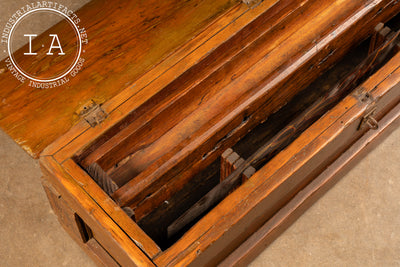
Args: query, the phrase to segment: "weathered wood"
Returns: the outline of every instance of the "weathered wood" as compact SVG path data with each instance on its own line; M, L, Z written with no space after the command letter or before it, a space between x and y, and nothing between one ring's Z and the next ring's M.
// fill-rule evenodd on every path
M272 138L281 129L290 122L293 117L300 113L336 84L336 81L347 75L352 71L357 64L359 64L366 55L365 45L351 49L350 54L335 65L335 67L311 84L307 89L295 96L295 98L272 116L265 122L258 126L237 143L234 148L238 154L243 155L247 158L268 140ZM145 210L148 208L147 201L151 201L151 198L147 198L143 203L136 208L137 217L141 218L145 216L146 225L144 229L153 239L153 229L159 229L163 233L162 227L166 227L176 219L176 214L181 215L186 209L181 206L175 208L181 212L179 213L175 212L172 203L175 201L190 203L185 197L179 199L178 195L182 194L178 192L174 197L167 200L168 204L163 203L157 208L155 213L161 214L155 219L147 218ZM206 178L192 178L188 183L201 185ZM155 237L157 243L161 240L167 240L167 235L163 234L161 238ZM191 195L200 191L196 189L195 191L188 191L187 194ZM210 170L214 169L214 163L204 170ZM168 188L176 188L175 185L170 183ZM155 214L152 212L149 216L154 218ZM229 148L226 154L234 151ZM162 219L166 214L169 220ZM219 167L214 172L217 176ZM167 186L163 186L162 190L166 190ZM172 245L173 240L167 242ZM149 224L152 219L153 224ZM199 199L204 195L200 195ZM141 226L141 221L138 222ZM211 188L203 194L208 192Z
M115 192L118 188L118 187L115 183L107 174L97 163L94 163L90 165L86 169L88 173L94 180L102 189L106 194L110 195Z
M63 197L73 211L74 210L80 216L91 229L96 239L109 253L113 255L115 260L122 265L132 266L136 265L141 266L155 266L133 240L129 238L125 232L121 230L119 226L94 202L91 198L71 177L61 166L50 157L46 157L40 159L42 169L45 176ZM152 241L148 240L143 246L147 248L151 248ZM145 235L140 235L140 231L136 231L140 240L146 239Z
M93 129L83 120L64 136L53 143L45 152L49 156L41 160L46 175L62 194L69 206L79 213L97 237L96 242L108 252L99 257L110 255L121 265L197 265L216 264L267 220L343 151L363 133L357 129L359 121L370 108L372 101L377 100L377 119L399 99L399 91L391 86L399 80L398 73L386 69L381 74L381 83L376 85L377 78L364 84L367 92L372 93L366 102L359 102L361 92L354 98L347 98L320 120L317 127L312 127L269 165L255 173L247 184L235 191L177 240L165 240L161 251L158 245L163 234L155 233L159 239L153 238L150 227L158 231L157 220L165 222L179 217L178 211L185 210L197 201L197 191L206 192L210 185L218 184L219 157L226 148L231 147L251 129L263 121L348 51L354 45L370 34L377 22L386 20L400 10L396 2L388 0L366 1L342 1L266 0L250 8L237 1L199 26L199 31L188 34L190 41L186 40L162 56L163 58L131 81L132 62L125 63L134 57L121 57L111 54L115 61L123 64L112 73L97 84L100 94L107 86L110 91L124 89L110 101L99 101L108 115L106 120ZM111 175L117 169L116 165L140 149L152 152L134 163L146 171L150 167L149 178L161 178L160 182L138 199L135 211L143 220L136 224L83 170L92 163L98 164ZM174 22L165 27L171 29L190 19L192 9L188 8L186 19L170 17ZM178 132L182 130L182 136L168 142L164 148L160 144ZM197 174L212 164L211 171L204 176L194 178ZM114 181L121 185L133 177L128 175ZM197 128L196 132L190 132L188 116ZM210 113L204 108L206 104L217 109ZM198 2L218 5L223 2L218 0L213 3L206 1ZM39 122L36 126L44 129L49 125ZM137 169L132 175L147 176ZM218 95L225 102L218 108ZM94 250L99 248L95 242L91 244ZM55 133L52 124L48 133ZM100 58L99 62L106 66L106 61ZM130 85L118 86L129 80ZM226 10L226 15L216 18ZM389 63L390 68L399 63L395 63ZM126 55L134 55L129 49ZM83 85L92 84L85 80Z
M376 21L379 17L394 11L393 7L382 10L378 16L365 16L366 22L361 19L370 12L374 13L379 10L378 6L384 7L385 3L381 2L370 5L360 9L356 19L348 20L349 24L345 27L337 28L332 25L332 18L339 21L345 17L343 9L331 4L321 15L318 10L324 3L320 3L318 8L314 6L309 8L318 14L305 24L299 23L288 24L288 29L301 25L302 30L298 30L280 45L279 49L253 66L250 76L243 75L235 79L229 86L225 87L207 102L206 98L196 110L150 146L146 146L145 150L149 151L163 144L163 150L168 150L166 154L162 156L114 194L114 198L122 205L129 205L133 208L146 196L154 192L167 181L183 172L186 166L193 166L193 161L197 161L203 156L211 161L215 159L219 151L223 150L235 138L239 138L252 127L285 102L300 88L299 84L308 84L309 80L292 79L296 72L306 68L304 60L312 58L317 61L308 62L308 69L313 64L319 64L319 70L346 51L342 49L336 51L333 47L339 43L341 47L350 47L352 43L357 41L351 31L358 31L362 37L362 32L369 33L370 28L365 25L376 25ZM321 40L327 45L331 40L333 42L328 46L336 52L332 54L329 50L321 48L318 43L319 50L315 50L310 47L306 48L309 52L304 55L305 50L300 50L299 61L294 63L301 69L289 68L295 72L285 72L278 76L279 71L270 73L272 77L261 79L268 86L262 87L257 87L261 77L266 77L269 70L274 70L297 53L292 46L301 47L300 43L305 42L304 45L315 37L313 34L330 31L336 28L335 36L329 35ZM259 106L268 104L263 114L258 113L257 119L242 120L256 111ZM355 1L343 4L350 15L358 5ZM232 99L236 99L239 106L233 107L229 112L222 103L231 103ZM325 27L315 27L315 21L331 21ZM137 154L137 159L146 160L144 156L143 151ZM319 72L311 71L306 76L310 79ZM189 135L191 139L180 140L183 136L182 131ZM279 96L274 95L274 102L266 101L279 91ZM281 91L276 90L282 86L284 81L289 81ZM172 149L167 148L173 146L179 139L179 145ZM282 66L288 67L294 62L290 61ZM205 120L206 111L213 111ZM219 143L221 138L224 143L222 147ZM285 51L283 55L277 52L281 50ZM205 124L200 128L203 119ZM207 164L207 160L203 160L203 164ZM337 17L340 13L344 17ZM290 46L291 50L284 50ZM296 81L296 85L289 83ZM224 136L229 136L225 140Z
M76 13L88 33L89 42L85 47L85 62L84 67L76 78L71 78L67 85L45 90L40 90L29 86L27 81L23 84L13 78L7 68L4 60L0 62L0 69L4 70L0 75L0 99L0 127L20 144L31 155L37 158L41 151L67 131L80 119L75 113L81 106L93 99L102 104L124 90L144 74L168 56L203 30L219 16L241 3L235 0L200 0L178 1L172 0L160 1L156 0L144 1L116 1L94 0L83 7ZM32 67L47 66L54 66L51 57L47 57ZM65 25L59 23L49 30L56 32L65 32ZM15 53L15 57L20 57L27 49L26 45ZM45 34L37 37L38 43L44 43ZM65 36L66 40L72 40L73 36ZM142 88L136 88L132 94L136 93ZM67 55L75 51L66 51ZM36 74L40 75L40 68Z
M228 255L226 244L232 249L241 244L244 240L282 207L300 190L319 174L331 163L336 159L356 140L364 133L358 129L361 119L375 105L378 119L389 110L399 103L400 97L400 72L399 65L400 55L396 55L389 63L370 78L353 94L347 97L309 128L289 146L275 157L252 177L246 185L239 188L213 209L190 229L169 250L155 258L155 263L161 265L179 265L189 262L195 265L216 264ZM366 94L369 95L368 100L361 101Z
M320 175L300 192L275 215L269 220L240 246L218 265L219 267L246 266L284 231L304 212L318 199L335 184L339 181L342 176L350 170L352 166L356 165L368 152L373 150L379 142L385 138L394 130L400 126L400 103L395 108L380 121L378 130L371 130L353 145Z
M80 201L88 201L89 208L89 212L93 212L90 210L99 208L109 215L116 224L123 229L127 239L131 240L143 251L149 256L152 257L161 251L159 247L124 211L113 202L110 198L88 174L73 160L69 159L63 163L59 168L63 170L61 174L57 172L57 177L61 177L71 183L68 188L70 188L77 191L74 197L78 198L81 197ZM85 192L91 192L90 199L94 199L93 203L82 197L82 194L88 197ZM41 159L45 165L48 157ZM69 181L69 177L73 177L73 180ZM112 228L117 226L110 224ZM81 187L77 187L78 183ZM107 217L103 219L107 221ZM75 205L74 201L71 202Z
M250 178L256 171L256 169L254 167L250 166L244 170L242 176L242 183L243 183L250 179Z
M93 238L92 238L85 243L83 243L75 220L76 212L70 208L67 203L57 191L53 187L49 181L44 177L42 177L42 184L52 208L57 217L58 221L65 230L93 260L98 266L119 266L115 261L99 243Z
M245 137L235 144L234 149L246 159L262 145L276 134L296 116L309 106L327 91L335 85L337 81L352 71L357 64L359 64L366 55L366 50L363 43L360 47L355 47L351 49L349 56L345 57L339 62L335 68L330 70L311 84L308 88L298 94L282 108L271 116L267 120L245 135ZM136 211L140 211L140 214L144 214L144 204L147 208L149 207L148 203L154 203L154 196L165 196L166 194L158 192L153 195L145 199L136 209ZM169 190L180 187L176 185L178 179L174 179L162 187L164 192L169 188ZM196 172L196 165L193 165L191 171ZM180 177L187 174L180 174Z
M233 171L235 166L234 165L240 158L240 157L237 153L230 149L227 149L223 154L222 153L221 160L220 179L221 182L227 177L229 176L232 171ZM226 158L226 154L228 154L229 154ZM231 152L230 154L229 152L232 151ZM228 152L229 153L225 153L226 152Z
M210 144L207 145L209 148L206 149L212 150L212 152L216 152L211 155L210 157L207 157L205 160L204 158L201 160L201 162L198 162L198 164L195 164L191 166L191 169L188 169L186 171L179 172L175 174L174 180L171 182L175 184L173 186L168 185L168 189L167 192L170 192L167 195L160 196L158 192L161 192L160 190L157 190L156 195L152 196L143 200L144 202L148 203L151 197L153 200L158 199L158 200L153 203L153 208L162 203L162 201L169 198L172 194L178 190L189 180L192 174L199 171L199 168L201 169L208 165L210 163L218 156L219 151L223 149L222 147L214 151ZM278 11L283 7L279 7L278 11L272 8L271 10L267 10L266 14L262 16L262 21L271 21L275 23L273 25L271 25L271 28L267 28L267 30L264 30L269 34L268 36L271 36L271 34L275 33L276 34L277 27L283 23L275 24L280 21L279 20L276 22L271 19L275 16L285 18L285 21L287 21L290 18L290 21L293 21L294 23L295 17L303 12L305 8L310 8L306 6L301 6L301 9L291 13L289 12L290 10L287 10L288 7L285 7L285 12L289 12L289 15L291 15L289 18L286 18L286 16L289 16L286 13L280 14ZM249 126L256 125L257 121L252 121L252 122L245 121L244 126L249 123ZM157 141L159 144L164 144L162 145L162 149L165 150L166 149L165 142L161 142L160 139ZM235 124L240 124L242 122L242 118L240 118L240 121L236 122L229 127L234 126ZM265 109L267 113L274 107L273 105L271 107ZM107 159L108 163L112 162L109 157L104 157L104 159ZM207 117L203 115L201 119L203 121L206 120ZM280 4L287 4L286 1L281 1ZM121 153L113 153L113 155L121 155ZM141 178L138 177L136 178L137 181L141 181ZM274 16L268 20L268 15ZM191 131L197 127L190 127ZM135 137L134 139L137 140L136 135L132 135L132 137ZM181 135L180 132L178 133L177 137ZM221 110L222 107L218 107L219 110ZM144 174L140 174L139 176L144 176ZM230 91L234 91L238 89L230 90ZM233 138L231 140L226 140L232 142ZM250 53L254 54L251 50ZM290 2L293 5L294 2ZM284 38L282 36L278 38ZM164 189L162 192L166 192ZM235 134L240 132L235 132ZM219 138L216 136L214 138ZM247 30L244 32L247 33ZM183 143L180 144L183 146ZM155 186L154 189L157 189ZM259 22L257 19L257 23ZM223 133L219 133L219 135ZM274 13L278 12L277 14ZM252 28L254 25L252 25ZM280 30L282 29L278 28ZM226 74L223 75L226 76ZM226 131L225 128L224 131ZM243 129L243 132L245 129ZM222 136L219 137L222 138ZM175 149L175 152L177 149ZM200 151L197 151L199 153ZM145 164L148 164L147 162Z
M220 181L221 181L227 177L226 173L227 173L228 166L227 165L227 159L233 152L232 148L229 148L223 152L221 156L220 171Z
M214 20L212 24L192 40L186 43L175 52L142 76L136 81L115 97L102 105L103 109L109 113L108 120L104 121L100 127L96 129L87 127L87 125L80 123L76 125L62 138L58 139L47 148L43 155L53 155L57 161L62 162L66 160L73 154L78 161L85 161L85 157L101 145L126 127L133 121L137 121L136 110L158 92L162 91L162 89L200 61L217 47L224 43L242 29L247 27L253 21L261 19L266 10L275 8L277 3L280 5L289 2L291 5L293 1L265 0L257 8L249 9L244 5L238 5L231 9L224 15ZM90 164L96 161L104 155L109 153L101 153L94 155L89 164ZM66 139L76 139L72 144ZM118 162L109 158L112 163ZM92 140L89 145L86 140ZM249 32L254 32L250 27ZM83 164L84 168L88 164ZM268 27L269 24L263 24ZM266 20L267 23L272 21Z
M120 184L126 183L179 143L184 138L204 124L205 117L189 130L176 133L178 125L188 116L199 112L198 106L202 105L203 109L210 105L208 100L217 97L219 91L247 70L246 66L256 62L265 54L278 45L279 40L284 40L294 30L278 30L286 33L281 36L271 36L281 27L288 22L293 21L295 16L299 14L307 8L309 4L304 7L299 4L300 1L285 1L267 10L265 14L233 35L228 41L216 48L200 62L166 86L163 90L163 94L141 107L135 112L139 117L125 132L120 134L99 148L103 151L99 164L106 169L121 161L129 163L119 164L116 169L111 171L110 175L116 179L121 180ZM219 107L213 108L213 114L223 111L225 106L221 103ZM270 38L274 39L268 43L264 40ZM242 64L243 60L248 60L248 64ZM124 137L128 133L130 137ZM157 128L152 126L157 124Z
M167 227L186 210L194 204L203 196L215 186L219 183L219 175L218 175L220 164L219 160L214 162L207 168L193 177L183 188L155 209L148 213L145 204L141 206L141 208L135 210L136 214L138 225L164 250L171 246L179 236L171 238L168 238Z
M168 227L168 232L171 236L225 197L234 188L240 184L243 171L251 165L255 166L259 168L277 152L275 151L280 151L296 138L307 128L337 103L351 90L357 86L374 70L387 60L387 57L398 42L399 32L383 45L379 47L372 53L347 77L341 81L324 96L319 99L311 106L302 113L275 136L252 155L217 186L208 193L190 209Z
M384 23L381 22L376 25L378 26L375 26L374 31L371 37L369 49L368 54L373 53L376 49L376 48L380 46L380 44L378 42L378 37L379 33L384 27Z

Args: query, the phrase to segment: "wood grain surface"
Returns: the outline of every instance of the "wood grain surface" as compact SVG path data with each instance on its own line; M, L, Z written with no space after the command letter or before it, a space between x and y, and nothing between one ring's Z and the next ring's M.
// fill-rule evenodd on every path
M266 52L262 58L252 54L255 61L247 57L241 65L252 64L249 70L240 75L240 67L228 68L230 61L226 66L234 78L231 82L225 81L227 72L199 102L193 103L199 107L186 117L177 121L167 121L171 129L164 133L153 127L148 135L161 135L155 140L141 144L127 160L126 164L117 164L124 181L132 177L130 181L115 192L113 197L123 206L128 205L134 208L144 199L149 197L173 178L176 187L178 180L187 181L194 171L201 169L217 158L220 153L277 109L290 100L293 95L311 82L318 74L343 55L353 45L367 36L378 22L395 14L399 6L389 1L375 2L359 8L361 2L351 1L339 1L334 4L321 2L302 6L303 14L310 12L308 16L304 16L305 23L300 23L289 15L285 18L287 27L272 27L271 31L278 30L267 43L263 38L268 32L252 44L256 47L262 47L260 51ZM142 168L152 162L149 166L139 173ZM234 75L237 68L240 76ZM136 159L142 162L137 165ZM154 202L155 207L160 202ZM316 29L315 24L321 25ZM218 70L211 78L218 74ZM358 33L355 38L354 31ZM235 58L240 58L242 53ZM192 171L186 171L190 167Z
M41 151L72 127L80 118L74 113L85 104L92 99L101 104L110 99L125 89L147 71L156 65L183 44L195 36L210 23L238 2L233 0L225 0L155 1L115 1L95 0L81 8L77 13L88 34L89 41L85 48L85 59L84 68L76 78L71 78L69 82L63 86L50 89L40 90L29 86L27 81L22 84L10 74L4 61L0 62L0 67L3 71L0 75L1 98L0 109L0 126L7 133L31 155L37 157ZM57 24L37 38L38 42L45 38L49 32L63 32L63 24ZM55 64L50 57L42 60L43 65L50 65ZM28 48L25 46L16 52L16 57L20 57ZM40 68L35 74L40 76Z

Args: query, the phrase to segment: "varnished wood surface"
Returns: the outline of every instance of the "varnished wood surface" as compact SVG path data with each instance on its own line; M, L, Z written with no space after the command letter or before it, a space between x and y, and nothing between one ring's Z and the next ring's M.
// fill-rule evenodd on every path
M269 41L273 44L266 44L265 40L276 37L271 37L278 27L294 20L296 15L307 8L300 6L299 1L282 1L274 5L258 18L244 28L239 32L233 34L230 39L214 50L201 61L165 87L162 95L147 103L134 113L138 116L137 120L115 136L92 154L84 161L90 164L91 158L96 157L100 165L107 169L112 168L111 162L117 163L129 155L130 165L123 168L118 168L113 175L117 177L126 176L118 179L127 180L145 168L164 153L168 147L173 147L177 142L167 142L161 140L173 128L176 128L180 121L195 112L223 88L246 71L246 66L251 66L272 49L277 46L278 43L295 30L288 32L280 30L286 35ZM164 148L159 149L161 142ZM157 130L152 126L157 124ZM213 113L220 111L216 109ZM221 110L223 106L221 102Z
M118 264L98 242L93 238L89 239L86 243L83 241L78 229L76 221L76 216L75 211L71 209L68 204L58 192L54 188L51 183L46 177L42 177L42 184L47 196L51 206L59 221L61 225L65 230L72 238L75 242L79 244L82 249L89 255L98 266L104 266L110 267L119 266Z
M173 223L168 228L168 232L176 233L187 224L196 218L216 203L221 200L234 188L240 184L243 171L251 165L260 167L279 151L281 151L301 133L336 104L347 94L364 80L374 71L384 63L392 53L393 48L397 45L399 33L391 35L391 39L377 47L355 70L346 77L299 115L275 136L265 144L263 145L234 171L228 177L224 177L223 181L209 192L192 207Z
M379 130L371 130L353 145L310 184L300 192L287 204L239 247L218 265L222 267L241 266L246 266L276 238L284 231L306 210L327 191L336 184L341 177L346 173L355 165L382 140L394 130L400 126L400 103L392 111L379 121Z
M100 145L105 142L112 136L124 128L136 119L134 111L146 102L155 94L160 91L177 77L189 69L216 47L222 44L235 33L244 27L260 15L261 11L275 4L278 0L263 1L260 5L264 9L250 9L245 5L236 6L228 11L227 13L216 20L195 38L185 44L169 57L165 59L112 99L101 106L109 114L108 118L95 128L89 128L86 124L81 121L79 122L61 138L52 143L44 152L44 155L53 155L57 161L61 162L69 158L73 155L78 157L80 161Z
M0 76L0 99L0 126L29 153L35 157L45 148L73 126L79 119L74 113L82 106L92 99L101 104L110 99L130 85L148 70L161 61L183 44L192 38L219 16L240 2L233 0L204 0L176 1L172 0L164 1L114 1L94 0L85 6L77 12L82 24L87 30L89 41L85 48L85 67L77 76L64 86L43 90L36 89L28 86L28 82L22 84L13 77L6 68L4 60L0 64L0 68L5 70ZM62 32L62 24L57 24L48 31ZM27 50L26 46L17 51L16 56L20 55ZM42 63L51 65L50 59L45 58ZM43 38L47 35L41 35L38 39ZM40 75L40 70L35 74Z
M356 11L360 4L353 1L346 3L340 1L327 7L321 3L317 6L311 4L303 7L310 12L310 16L304 16L306 23L300 23L296 20L288 28L302 26L294 33L289 30L290 34L276 49L254 65L246 72L224 87L208 100L204 99L196 110L153 143L143 146L146 151L156 149L148 155L161 152L165 154L126 184L114 193L114 198L122 205L130 205L133 209L146 196L153 193L172 178L185 180L189 178L182 175L186 168L198 164L204 167L215 159L221 151L240 137L288 100L314 77L334 60L344 54L351 44L357 42L353 30L358 32L358 38L372 30L377 21L396 12L397 5L393 7L392 3L382 2L371 4ZM353 18L345 22L343 26L338 27L341 20L345 20L350 14L355 14ZM319 43L309 45L311 41L319 37ZM373 16L380 8L386 6L379 15ZM291 70L280 72L280 68L287 68ZM328 33L336 28L334 36ZM315 28L315 23L320 23L321 27ZM307 70L307 76L300 72ZM293 46L300 50L292 50ZM272 38L285 38L284 36L276 37ZM324 38L320 34L327 34Z
M191 229L169 249L159 253L153 241L145 242L147 247L144 251L159 265L172 265L216 263L224 257L262 224L262 220L256 222L252 221L253 215L260 216L267 198L272 201L263 215L267 217L272 210L277 209L314 175L338 155L329 153L329 148L346 149L346 142L358 137L352 135L356 127L356 122L365 110L366 106L354 109L343 118L343 109L354 107L358 101L353 99L343 101L340 107L328 115L343 119L344 126L338 119L333 125L326 116L317 129L306 130L311 137L304 137L282 156L269 165L273 167L271 172L265 171L257 174L232 194L236 197L231 197L219 205ZM309 29L317 23L326 22L326 29L317 29L308 35L308 39L293 43L298 36L305 33L300 31L286 42L276 45L281 49L303 44L298 50L279 61L276 54L276 61L286 64L272 66L261 71L272 71L270 78L264 81L242 80L247 82L264 85L270 83L277 86L275 91L278 102L275 107L273 101L265 101L264 94L247 95L257 100L255 105L250 101L251 107L242 106L243 110L235 114L236 118L229 117L217 126L234 122L232 127L239 126L228 139L223 139L232 128L219 128L216 135L201 140L189 149L196 150L200 144L205 144L204 150L199 150L190 161L183 161L178 165L172 164L168 166L168 170L179 167L171 173L176 178L156 189L153 202L146 208L148 212L163 201L185 185L190 177L209 164L220 155L224 148L232 145L250 129L287 100L291 90L294 96L296 86L303 87L341 56L353 45L366 36L379 21L384 21L398 11L398 6L392 6L392 1L380 1L370 2L358 12L354 14L357 4L363 6L364 1L353 2L335 1L336 5L317 12L315 7L315 21L310 18L305 29ZM135 248L140 246L135 237L141 233L132 222L126 221L127 217L88 177L73 160L81 160L107 141L120 130L128 126L135 118L135 110L152 97L154 92L159 92L185 72L172 68L172 72L156 81L156 85L152 84L147 91L143 91L133 94L135 88L130 88L102 106L107 110L115 110L104 124L96 128L90 128L81 123L61 139L54 143L47 153L52 154L57 153L53 156L66 170L71 179L64 180L57 167L52 169L56 176L65 182L60 186L68 187L67 191L72 191L85 211L90 213L93 206L101 207L102 218L96 210L93 215L99 220L102 227L111 230L112 236L119 243L128 244ZM230 25L233 30L228 34L219 37L218 46L236 34L246 23L239 27L237 22ZM205 57L213 46L208 47L205 43L205 52L190 58L190 67ZM396 99L398 93L394 91L388 94L383 87L381 95L387 98L379 108L384 110L384 104L389 103L388 99ZM279 188L281 179L293 178L283 185L284 198L278 199L279 190L268 196L274 188ZM102 242L109 242L112 253L118 254L121 247L107 237ZM312 169L313 163L306 161L311 157L317 158L321 156L321 161L316 169ZM136 251L128 248L131 258L141 261L144 254L135 255ZM219 116L205 123L207 127L221 121ZM270 8L274 1L264 1L260 6ZM296 153L303 153L305 157L294 163ZM353 15L343 26L339 23L347 17L342 14ZM101 159L105 154L100 153L91 159L95 161ZM250 194L248 206L240 202ZM295 185L289 184L293 180L303 180L300 184ZM215 150L212 150L220 140L223 145ZM263 14L256 7L249 12ZM306 9L308 1L302 1L302 8ZM335 134L338 129L343 129L343 135ZM272 176L272 182L263 180L268 176ZM333 143L327 148L322 147L329 141ZM200 81L205 81L209 76L201 76ZM329 19L333 20L339 24L331 25ZM283 172L272 173L281 167ZM309 143L307 150L302 150L303 146ZM249 15L247 23L255 18ZM121 157L124 153L117 153L115 157ZM282 166L286 163L290 163L286 169ZM326 135L319 137L327 128ZM317 46L313 43L317 35ZM183 142L179 144L186 147L187 143ZM263 111L264 106L268 106L267 111ZM229 14L236 13L241 7ZM180 66L184 69L184 60ZM290 168L294 172L286 173ZM76 204L76 200L68 200ZM306 164L303 169L300 164ZM144 235L141 240L148 238ZM302 170L296 172L297 167ZM292 73L295 68L298 72ZM171 155L177 152L172 150Z
M155 266L142 251L113 221L92 199L65 171L65 170L50 157L42 157L40 161L43 172L46 177L54 187L62 196L68 204L85 222L92 230L94 236L114 258L119 264L129 266Z
M80 184L85 191L94 192L91 194L91 198L95 199L97 203L101 203L102 208L109 214L118 225L118 226L123 228L125 233L146 253L151 257L153 257L161 251L157 244L143 231L143 229L139 228L137 224L128 217L124 211L115 205L115 204L103 190L99 188L99 187L84 170L82 170L73 160L69 160L64 162L62 166L66 173L74 177L75 181Z
M286 149L276 156L247 182L230 195L204 217L193 227L176 243L169 249L155 259L156 264L170 266L182 265L192 262L198 264L215 264L227 255L223 254L229 250L226 245L231 248L241 243L249 232L254 231L263 224L262 217L267 218L285 204L297 191L308 183L310 179L322 172L327 163L332 162L353 142L363 133L358 128L362 117L372 107L373 101L377 103L378 118L399 102L400 94L400 73L399 69L400 55L396 55L388 64L369 79L361 86L362 90L344 100L314 124ZM370 101L360 101L360 94L364 94L370 92Z

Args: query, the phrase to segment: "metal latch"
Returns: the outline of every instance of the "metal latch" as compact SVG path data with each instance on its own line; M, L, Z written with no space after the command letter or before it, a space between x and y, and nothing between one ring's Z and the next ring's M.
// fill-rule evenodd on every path
M86 122L88 122L91 127L94 127L99 124L107 118L108 114L102 109L100 105L91 100L91 101L82 107L77 113L78 113L79 117L83 118Z
M368 112L367 113L362 119L358 129L364 129L364 127L367 127L373 130L377 130L379 127L377 120L373 117L376 113L376 107L374 107Z
M373 98L369 92L365 92L363 88L360 88L360 89L356 91L354 96L358 99L358 101L364 105L366 105L365 104L369 106L366 113L361 120L358 130L366 129L364 128L367 127L373 130L377 130L379 127L378 123L374 116L375 116L377 108L376 107L375 99Z
M254 5L259 3L263 0L242 0L242 2L248 5Z

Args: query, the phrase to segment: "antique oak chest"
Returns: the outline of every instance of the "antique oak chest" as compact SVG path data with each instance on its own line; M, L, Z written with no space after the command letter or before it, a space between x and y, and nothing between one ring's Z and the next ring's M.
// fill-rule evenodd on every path
M76 12L88 36L82 69L64 85L41 89L14 78L6 60L0 63L0 127L33 157L39 158L43 173L43 185L51 205L63 227L100 266L215 266L243 266L254 257L335 182L351 164L400 123L400 16L400 2L393 0L274 0L254 1L222 0L108 1L94 0ZM37 76L62 63L46 58L39 62L28 62ZM40 40L52 32L62 32L66 24L59 23L35 39ZM23 62L24 51L32 48L27 45L12 54Z

